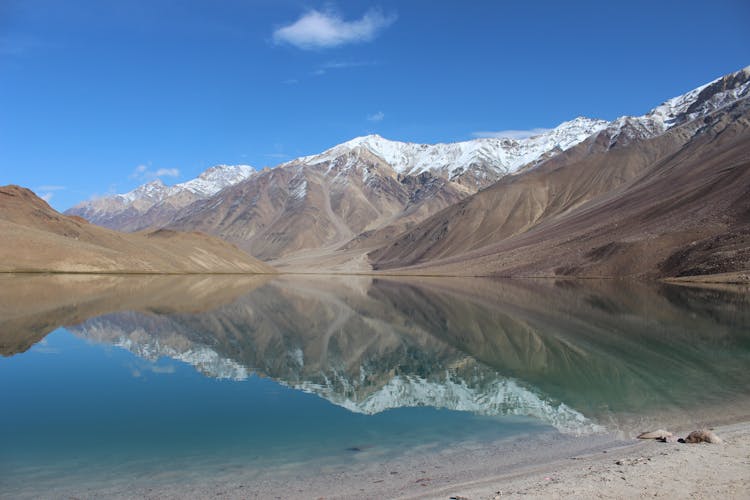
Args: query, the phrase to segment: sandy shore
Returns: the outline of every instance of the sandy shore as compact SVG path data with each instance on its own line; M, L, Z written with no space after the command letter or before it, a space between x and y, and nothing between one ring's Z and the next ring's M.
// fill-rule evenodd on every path
M117 484L84 486L80 484L45 492L37 490L15 491L13 498L142 498L161 499L184 498L308 498L320 499L359 498L446 499L548 498L750 498L750 422L715 427L715 432L725 440L724 444L686 444L626 439L613 435L598 435L574 438L551 433L488 444L468 444L438 453L420 454L418 450L399 460L385 463L359 463L354 457L351 464L303 472L280 471L251 475L234 472L202 479L198 477L176 483L168 478L156 478L137 484L124 480ZM677 435L686 435L688 431L682 430Z
M570 457L566 460L552 462L476 481L434 490L424 493L406 494L402 498L458 498L481 499L512 498L653 498L750 498L750 422L716 428L715 432L724 438L724 444L697 444L663 443L650 440L604 450L600 453Z

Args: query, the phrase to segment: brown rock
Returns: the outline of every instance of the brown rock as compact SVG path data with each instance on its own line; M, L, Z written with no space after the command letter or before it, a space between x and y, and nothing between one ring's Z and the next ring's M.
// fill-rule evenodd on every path
M684 440L685 443L690 443L690 444L706 442L706 443L719 444L723 443L723 440L716 435L713 431L709 430L698 430L690 433Z

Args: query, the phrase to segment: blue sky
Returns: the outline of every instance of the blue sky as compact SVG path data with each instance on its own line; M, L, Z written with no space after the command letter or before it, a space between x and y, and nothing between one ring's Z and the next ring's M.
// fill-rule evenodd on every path
M21 184L47 197L55 208L64 209L81 200L113 192L123 192L157 176L169 184L190 179L208 167L220 163L272 166L300 155L315 153L361 134L377 133L389 139L431 143L471 139L479 133L548 128L580 115L608 119L627 114L641 114L666 99L750 64L750 3L745 0L600 2L526 1L447 2L443 1L313 2L277 0L159 1L0 0L0 184Z

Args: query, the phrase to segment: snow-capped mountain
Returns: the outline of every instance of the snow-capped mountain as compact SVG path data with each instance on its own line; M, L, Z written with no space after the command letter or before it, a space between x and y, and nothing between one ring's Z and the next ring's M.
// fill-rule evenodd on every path
M529 164L534 164L568 149L608 125L604 121L578 118L542 134L522 140L503 138L478 139L456 143L430 145L392 141L376 135L359 137L333 147L320 154L302 157L261 172L249 179L223 191L213 198L200 201L180 211L168 227L179 230L197 230L222 237L262 259L274 260L309 256L309 250L325 248L332 252L377 246L431 215Z
M115 229L130 231L153 227L201 231L221 237L263 259L278 261L308 254L311 249L324 249L330 253L368 247L375 249L434 214L497 182L507 175L523 175L556 158L560 160L575 156L576 160L661 135L678 125L698 120L716 110L748 95L750 91L750 68L746 68L666 101L642 116L623 116L611 122L579 117L540 134L524 139L488 138L452 143L420 144L388 140L376 134L355 138L320 153L302 157L253 174L249 167L217 167L186 183L166 187L157 180L125 194L79 205L67 212ZM590 193L578 193L574 199L585 199ZM493 228L503 225L503 221L493 221ZM367 261L353 256L354 261L362 263Z
M200 174L197 178L171 186L167 186L159 179L144 184L129 192L122 194L115 194L110 198L123 200L127 202L133 202L137 200L152 200L156 202L162 201L168 197L187 192L194 194L200 197L210 197L226 187L242 181L251 176L256 171L253 167L246 165L218 165L208 169Z
M388 140L378 135L358 137L318 154L299 158L284 165L315 165L334 162L334 160L359 149L365 149L385 161L398 175L419 175L426 172L477 188L481 188L502 176L517 171L520 167L537 161L552 153L566 150L607 126L609 122L579 117L546 132L525 139L497 138L485 138L453 143L421 144Z
M80 216L96 224L115 229L133 231L152 226L159 226L167 223L175 211L195 201L213 196L226 187L236 184L252 176L256 171L253 167L246 165L218 165L208 169L192 180L170 186L166 185L159 179L146 183L127 193L103 197L81 203L66 211L66 214Z
M395 174L402 176L418 176L425 173L462 185L461 191L473 192L490 184L504 175L517 171L521 166L536 162L578 144L592 134L606 127L609 122L579 117L541 134L522 140L506 138L486 138L454 143L420 144L388 140L378 135L370 135L356 138L333 147L322 153L299 158L283 164L276 168L327 165L328 171L340 164L345 156L349 166L355 168L364 161L356 152L365 150L389 165ZM68 210L67 214L81 216L94 223L115 229L132 231L171 222L163 213L155 214L153 209L165 208L169 215L175 215L175 208L183 208L194 201L211 197L223 189L248 179L256 170L245 165L219 165L206 170L198 178L168 187L159 178L127 193L114 195L80 203ZM337 169L338 180L347 175L346 169ZM361 174L363 182L368 180L369 170L364 169ZM300 198L301 189L294 189L292 196Z
M750 66L737 72L722 77L679 96L669 99L642 116L623 116L611 122L581 117L562 123L553 129L525 139L488 138L452 143L420 144L388 140L378 135L361 136L333 147L320 154L301 157L287 164L314 165L331 162L337 158L362 148L381 158L400 175L418 175L426 172L464 184L473 182L461 182L465 176L473 176L474 188L481 188L505 175L517 172L523 167L540 162L559 152L567 150L599 132L608 132L616 139L644 139L662 134L673 127L705 115L750 94Z
M738 271L747 267L742 251L747 245L734 242L743 241L747 219L742 208L747 196L738 172L746 157L745 142L737 139L747 133L747 114L750 103L750 67L666 101L643 116L619 118L576 147L529 170L513 179L502 179L494 185L427 219L367 256L375 269L381 270L443 262L460 262L461 272L533 275L571 274L575 275L619 273L635 276L661 277L666 269L710 269L714 272ZM699 242L704 239L705 254L698 254ZM699 264L686 264L691 253ZM518 252L520 241L530 251ZM727 247L721 253L718 241ZM506 258L513 248L514 259ZM555 250L547 255L542 249Z
M252 167L247 165L218 165L208 169L202 173L196 178L172 187L189 191L203 197L208 197L217 193L227 187L238 183L246 179L257 171Z
M709 83L666 101L644 115L636 117L628 116L623 116L611 122L602 132L610 137L609 147L616 145L623 146L629 144L633 141L657 136L674 127L701 117L750 95L750 65L740 71L721 77Z

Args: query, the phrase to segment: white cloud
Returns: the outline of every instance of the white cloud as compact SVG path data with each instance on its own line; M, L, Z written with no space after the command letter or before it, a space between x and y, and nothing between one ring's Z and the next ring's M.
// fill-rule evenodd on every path
M161 168L156 170L152 170L146 165L142 164L137 166L129 177L133 179L150 181L162 177L177 177L181 174L178 168Z
M49 203L54 196L55 192L65 190L66 188L65 186L55 185L43 185L35 188L35 192L37 193L40 198Z
M384 29L391 25L396 19L395 15L384 15L380 10L372 9L365 13L361 19L357 20L347 21L337 14L330 11L322 12L315 10L309 11L293 23L275 30L273 34L273 41L277 44L289 44L301 49L308 50L330 48L352 43L358 43L371 41Z
M141 164L136 167L130 177L133 178L137 178L143 176L146 171L147 171L148 167L145 165Z
M38 192L39 191L59 191L64 190L67 188L65 186L55 185L44 185L37 187Z
M385 114L381 111L379 111L375 113L367 116L367 120L373 122L380 122L385 118Z
M544 128L535 128L528 130L512 130L490 131L485 131L473 132L472 135L476 138L508 138L518 140L529 138L547 132L552 129Z
M176 177L180 175L180 173L179 169L175 168L162 168L157 170L152 174L156 177L161 177L165 176L172 177Z

